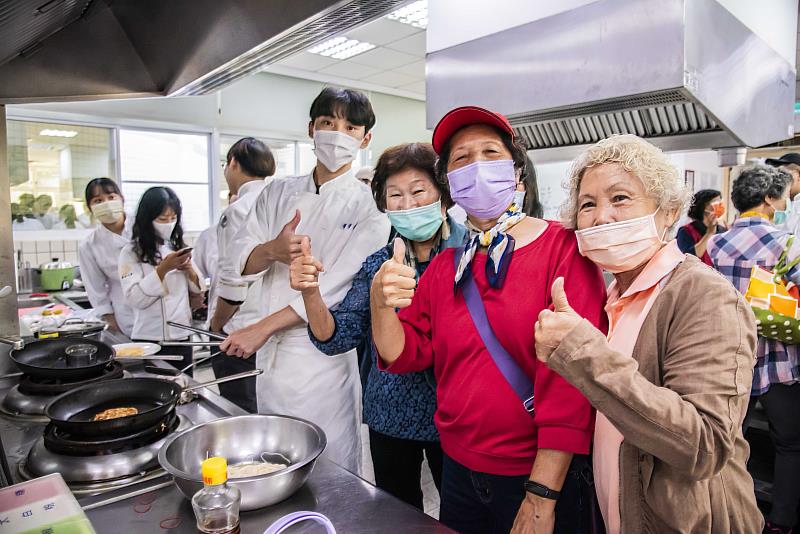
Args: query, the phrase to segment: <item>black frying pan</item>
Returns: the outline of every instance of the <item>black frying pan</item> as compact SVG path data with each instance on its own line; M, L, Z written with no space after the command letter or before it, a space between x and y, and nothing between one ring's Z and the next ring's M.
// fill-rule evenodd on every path
M89 378L101 374L103 369L114 357L114 351L112 347L102 342L85 338L56 338L36 341L26 344L24 348L11 350L9 354L11 358L23 373L39 378L60 379L67 381ZM72 346L81 344L92 345L98 350L91 356L67 356L67 349Z
M69 391L57 397L49 403L45 410L45 414L58 429L77 437L97 437L108 438L130 434L146 429L156 424L175 409L182 391L180 385L166 380L150 378L126 378L85 385ZM138 409L138 414L109 420L93 421L95 415L108 408L132 407Z
M210 381L183 387L172 381L153 378L125 378L90 384L73 389L53 399L45 409L45 414L56 428L70 434L73 438L86 437L99 437L107 439L116 436L129 435L155 425L175 409L183 391L189 391L220 383L241 379L261 374L263 370L255 369ZM95 415L108 408L132 407L138 409L138 414L102 421L92 421Z

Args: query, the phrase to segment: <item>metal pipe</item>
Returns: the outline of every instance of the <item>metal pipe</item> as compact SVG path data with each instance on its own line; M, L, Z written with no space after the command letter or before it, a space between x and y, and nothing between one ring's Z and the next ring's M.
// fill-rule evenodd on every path
M198 328L191 326L185 325L171 321L166 321L167 325L183 329L208 336L208 337L220 340L225 340L227 336L207 330Z
M158 344L163 347L169 347L206 346L219 347L223 342L219 341L195 342L189 341L182 342L180 341L162 341Z

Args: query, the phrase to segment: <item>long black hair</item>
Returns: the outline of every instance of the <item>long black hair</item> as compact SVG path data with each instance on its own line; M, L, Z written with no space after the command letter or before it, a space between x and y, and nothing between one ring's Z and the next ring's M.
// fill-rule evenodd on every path
M138 207L132 231L132 238L135 252L140 262L156 266L162 259L158 247L164 242L156 233L153 224L154 220L168 207L172 208L178 218L170 238L170 243L174 251L186 247L183 237L183 230L181 225L182 211L181 203L175 192L170 187L152 187L146 191L141 198Z

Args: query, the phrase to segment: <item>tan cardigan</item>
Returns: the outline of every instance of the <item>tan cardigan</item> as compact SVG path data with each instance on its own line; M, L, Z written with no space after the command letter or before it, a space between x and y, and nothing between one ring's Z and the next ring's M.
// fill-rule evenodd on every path
M746 302L727 280L691 255L672 274L644 321L631 358L609 349L605 336L585 320L574 329L552 355L548 365L574 385L625 435L620 452L620 498L621 530L623 534L712 533L761 533L763 521L755 500L753 482L745 467L750 452L741 430L749 399L757 338L754 316Z

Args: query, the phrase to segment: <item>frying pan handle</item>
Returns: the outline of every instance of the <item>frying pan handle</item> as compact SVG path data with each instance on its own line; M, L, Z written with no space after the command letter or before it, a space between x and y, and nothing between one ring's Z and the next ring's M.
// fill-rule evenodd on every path
M213 385L258 375L263 373L263 369L255 369L252 370L232 375L214 380L193 385L183 388L183 391L191 391Z

